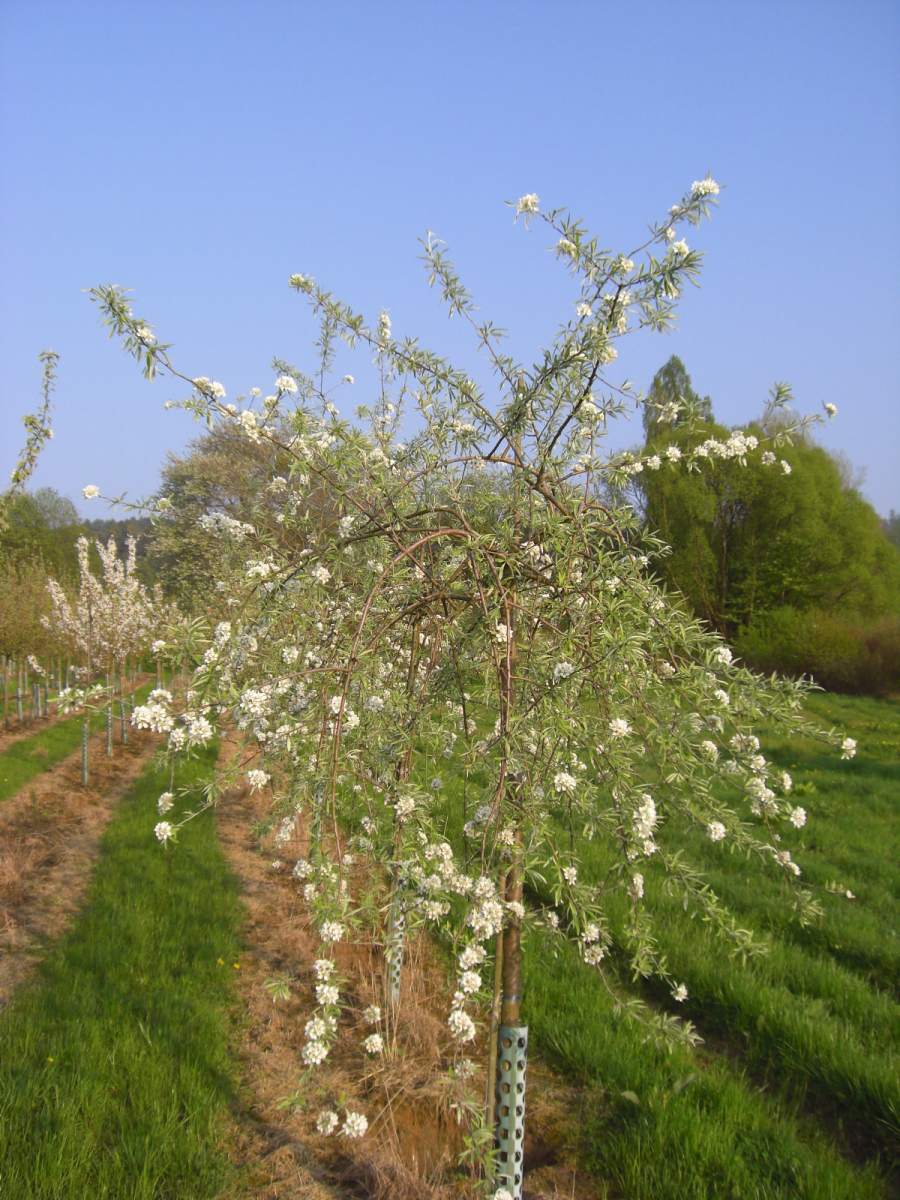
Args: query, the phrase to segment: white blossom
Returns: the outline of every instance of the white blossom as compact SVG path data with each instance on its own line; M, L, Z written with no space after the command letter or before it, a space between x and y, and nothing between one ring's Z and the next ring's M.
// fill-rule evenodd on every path
M718 195L720 191L720 185L708 175L703 179L698 181L694 181L691 186L691 196L694 198L700 198L709 195Z
M345 1114L344 1123L341 1131L345 1137L355 1139L362 1138L368 1130L368 1119L362 1114L348 1110Z
M338 1114L332 1110L325 1110L319 1113L316 1122L316 1129L319 1134L327 1136L333 1134L340 1122Z
M554 786L557 793L562 794L573 794L577 786L577 779L569 773L561 770L554 775Z
M316 1040L305 1042L301 1052L302 1061L308 1066L316 1066L321 1064L328 1055L329 1049L326 1043Z
M517 201L515 207L516 216L521 215L529 216L539 213L539 196L534 193L529 193L520 197Z
M473 1040L476 1034L476 1028L470 1016L463 1009L455 1008L451 1011L448 1021L448 1026L452 1035L459 1041L464 1042Z

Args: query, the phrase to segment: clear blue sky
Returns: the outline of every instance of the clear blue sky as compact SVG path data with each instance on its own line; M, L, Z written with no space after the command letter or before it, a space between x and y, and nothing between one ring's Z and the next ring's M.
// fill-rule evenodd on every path
M6 0L0 8L0 130L3 161L0 468L7 475L22 435L19 419L38 398L37 352L49 345L62 353L54 437L35 478L79 500L84 483L135 496L152 491L165 450L181 448L197 430L186 416L161 407L178 392L165 381L150 386L104 333L82 289L104 281L129 286L184 370L220 379L231 397L255 384L270 387L272 355L309 364L313 331L302 301L286 286L290 272L310 272L368 315L388 306L396 334L417 333L436 349L461 349L460 335L425 284L415 239L430 228L444 238L486 315L513 332L512 348L527 358L567 311L573 289L536 234L515 227L503 201L536 190L545 204L568 204L612 248L625 250L707 168L724 184L721 208L694 242L708 252L701 291L688 295L676 333L621 346L623 370L643 388L669 354L678 353L722 420L735 424L756 414L773 379L790 380L803 411L834 401L841 413L822 438L866 471L864 491L881 512L900 507L900 289L900 3L813 0L746 3L324 3L103 3ZM361 369L354 402L368 399Z

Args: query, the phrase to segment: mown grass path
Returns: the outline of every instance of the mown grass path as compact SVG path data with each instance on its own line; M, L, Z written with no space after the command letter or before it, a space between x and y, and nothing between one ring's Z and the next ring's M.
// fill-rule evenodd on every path
M136 782L108 827L83 912L0 1019L0 1195L6 1200L199 1200L220 1195L233 1173L222 1147L235 1081L230 1048L231 978L237 964L239 911L236 887L220 852L210 812L185 826L176 849L163 850L152 837L156 799L168 780L150 768ZM197 783L211 768L211 752L181 770L178 785Z
M0 802L14 795L32 779L76 751L80 745L82 716L76 715L58 721L14 742L0 754ZM104 715L97 713L91 719L91 730L94 735L104 729ZM139 688L133 697L134 702L140 702L155 685L148 683ZM118 745L118 718L114 733ZM94 744L91 751L98 753Z

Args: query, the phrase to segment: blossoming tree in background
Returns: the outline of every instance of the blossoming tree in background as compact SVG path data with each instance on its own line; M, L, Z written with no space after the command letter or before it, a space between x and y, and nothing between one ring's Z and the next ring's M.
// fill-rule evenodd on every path
M616 496L641 471L696 471L712 458L779 464L777 450L798 426L778 420L770 439L736 431L690 450L643 457L604 449L609 426L642 400L616 372L620 340L637 329L667 330L683 287L698 275L701 259L685 236L708 215L719 186L708 177L695 183L641 244L626 253L605 251L577 220L527 194L515 204L516 217L545 228L573 285L572 305L551 345L529 364L506 355L500 331L481 318L436 238L423 242L430 280L487 358L490 385L408 338L396 338L385 312L372 325L305 275L290 278L320 320L320 368L309 376L277 361L274 390L232 404L214 379L183 375L119 288L94 290L106 321L151 377L161 368L191 389L182 406L276 446L288 466L265 487L251 521L208 514L209 530L222 540L222 614L182 702L160 698L154 720L178 753L210 739L215 725L230 722L243 736L244 752L210 785L209 803L243 771L251 788L270 790L282 846L302 827L309 849L292 867L322 945L314 967L316 1008L306 1027L304 1089L315 1089L314 1072L329 1056L352 996L343 986L335 950L347 938L370 938L382 950L386 1012L370 1004L360 1016L369 1063L385 1062L400 1033L391 1023L407 936L426 929L453 947L457 972L448 993L446 1060L464 1092L473 1073L465 1051L483 1032L488 1060L483 1105L469 1093L472 1146L489 1146L484 1177L497 1196L521 1197L527 1031L523 1016L523 929L537 925L575 943L605 986L617 991L607 960L613 945L625 954L636 976L664 979L677 1005L689 994L658 950L645 894L649 886L677 893L739 954L762 951L666 837L671 826L688 823L786 877L801 921L818 911L789 849L789 833L807 818L790 800L791 780L768 764L754 729L762 722L811 732L800 708L804 687L751 674L658 583L653 566L665 549ZM356 381L335 366L339 342L372 355L374 400L347 421L336 402ZM621 1005L663 1037L697 1040L690 1023L626 1000ZM367 1130L365 1114L329 1106L318 1115L318 1132L356 1138ZM575 834L607 842L615 864L602 879L584 876ZM657 420L692 420L676 401ZM783 411L790 393L775 389L769 412ZM160 841L177 837L177 825L158 823Z
M125 729L125 694L124 677L128 658L145 653L159 627L163 607L160 593L151 594L136 576L136 541L128 538L126 557L121 560L113 537L105 544L96 540L94 547L100 563L100 574L95 576L90 563L91 544L86 537L77 541L79 584L77 595L71 598L56 579L48 580L51 609L43 622L80 662L77 672L80 687L66 687L59 694L60 709L81 708L85 710L82 743L82 781L87 784L87 744L90 708L102 701L106 711L107 753L112 754L112 712L114 689L118 689Z

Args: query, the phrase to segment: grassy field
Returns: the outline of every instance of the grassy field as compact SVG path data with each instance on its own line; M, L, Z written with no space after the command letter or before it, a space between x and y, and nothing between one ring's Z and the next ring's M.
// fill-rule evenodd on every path
M152 837L156 800L167 780L149 768L134 785L107 831L83 912L71 931L51 951L34 980L0 1016L0 1194L7 1200L198 1200L219 1195L231 1173L221 1142L235 1081L228 1026L232 975L238 962L236 889L220 854L211 813L186 825L176 850L163 851ZM178 784L187 784L210 771L209 755L182 771Z
M733 960L662 891L653 870L646 869L646 899L659 916L660 946L691 995L682 1009L662 990L633 983L622 970L615 982L622 992L692 1019L705 1041L697 1051L666 1051L647 1040L641 1027L616 1016L609 993L573 950L534 930L526 939L525 1011L534 1050L581 1090L579 1157L603 1196L633 1200L887 1200L897 1129L897 966L894 800L900 781L900 704L821 696L810 701L818 717L857 738L860 756L848 763L812 744L769 740L766 752L791 773L810 822L791 843L810 883L821 889L825 918L804 930L787 919L780 877L762 872L686 828L672 831L742 921L768 938L769 954L746 965ZM243 1194L222 1147L238 1081L229 1048L230 981L237 958L238 901L208 816L188 824L175 851L162 852L149 835L162 780L149 770L139 779L109 827L84 912L0 1021L0 1196L44 1200L86 1196L161 1200ZM608 865L602 842L579 846L583 875L601 874ZM189 768L181 782L202 778L210 758ZM461 805L449 786L448 807L457 819Z
M847 763L815 744L769 741L769 756L792 772L810 817L795 853L810 884L839 884L842 894L822 893L826 918L807 931L788 920L779 876L746 870L743 862L695 831L679 830L679 839L722 897L750 927L769 933L770 954L745 965L729 958L675 900L664 896L658 878L646 871L646 896L660 919L660 943L675 976L687 982L691 996L684 1010L708 1041L702 1052L661 1057L639 1040L638 1031L611 1020L610 1004L583 968L561 975L544 944L529 970L530 1016L539 1044L565 1068L600 1086L604 1094L589 1124L589 1157L598 1172L633 1197L774 1196L853 1197L888 1195L883 1169L896 1146L900 1072L896 1053L898 1008L890 992L897 975L895 806L900 780L900 705L817 696L811 706L822 720L843 727L860 741L860 757ZM601 842L579 847L585 871L599 875L607 864ZM678 1011L667 995L644 989L643 998ZM570 1021L566 997L571 991L574 1008L585 1020ZM621 1091L633 1092L641 1103L622 1099Z
M692 830L671 830L744 924L768 936L769 954L746 965L729 958L717 941L664 892L652 867L645 870L646 901L659 918L659 942L676 978L686 981L691 999L680 1007L663 990L633 984L623 972L616 982L623 992L691 1018L706 1041L699 1051L666 1053L647 1043L639 1027L614 1016L611 997L578 957L537 932L529 936L524 1008L536 1050L588 1090L582 1115L585 1163L610 1185L610 1194L652 1200L767 1197L856 1198L889 1196L891 1157L897 1146L900 1067L897 1056L898 1009L892 992L897 976L895 804L900 782L900 704L819 696L810 705L821 721L842 727L859 741L859 758L846 763L814 743L768 741L769 757L791 771L810 820L794 844L807 881L822 889L825 919L805 931L788 919L779 875L760 871ZM599 877L611 861L602 842L583 842L577 847L584 877ZM624 907L609 912L614 926L624 917ZM840 884L840 895L823 889Z
M57 721L43 728L38 725L32 734L13 743L0 754L0 802L14 795L34 778L78 750L81 737L82 715L75 715ZM101 712L91 718L91 734L97 734L105 728L105 718ZM134 693L133 700L138 703L147 696L153 685L145 684ZM114 739L117 746L119 738L119 725L117 711L114 721ZM91 750L92 755L97 753L96 743Z

